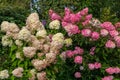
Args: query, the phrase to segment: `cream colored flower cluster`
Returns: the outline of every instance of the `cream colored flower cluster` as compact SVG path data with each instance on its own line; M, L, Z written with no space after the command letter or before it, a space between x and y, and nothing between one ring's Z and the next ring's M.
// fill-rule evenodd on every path
M0 71L0 79L7 79L9 76L8 70L4 70Z
M59 29L60 27L60 21L58 20L53 20L55 21L50 22L49 27L51 29Z
M1 31L6 32L10 32L14 33L19 32L19 27L14 23L10 23L7 21L3 21L1 25Z
M57 33L53 35L52 36L52 37L47 34L47 32L42 24L39 19L39 17L37 13L33 13L29 15L26 21L26 26L19 29L17 25L14 23L10 23L6 21L3 21L1 25L1 30L4 32L6 32L6 34L7 35L3 36L2 41L3 46L12 46L10 45L15 44L18 48L15 55L16 57L16 59L18 59L22 61L25 61L26 58L28 58L30 59L32 64L35 69L30 70L30 72L29 73L33 76L28 79L30 80L36 80L34 79L38 78L38 80L47 80L46 76L46 72L44 72L44 69L51 65L51 64L56 62L56 58L59 53L60 53L60 49L62 48L64 44L68 46L72 44L72 40L68 38L69 39L65 39L63 34L61 33ZM18 67L12 71L12 74L16 77L22 77L23 75L24 69L22 67ZM56 20L52 22L49 25L51 29L59 29L60 25L60 22Z
M66 46L68 46L72 45L72 39L71 38L67 38L66 40L65 38L65 42Z
M10 46L14 43L13 42L10 38L10 37L6 35L2 37L2 45L5 46Z
M41 60L42 59L34 59L33 58L32 63L36 70L37 69L39 71L41 71L47 67L48 66L50 66L50 64L55 62L57 54L59 54L60 47L61 49L64 43L64 37L62 33L58 33L54 35L53 34L52 41L50 41L50 39L47 35L45 39L44 37L45 40L42 39L44 38L39 38L41 39L37 38L36 40L35 36L33 40L32 38L33 42L34 40L33 44L31 45L36 44L34 42L38 43L38 41L42 40L41 41L41 43L39 43L41 45L37 46L34 45L34 48L35 46L37 50L41 50L41 52L37 53L36 53L38 57L39 58L43 56L45 56L45 58ZM31 51L27 53L31 54L29 53L33 51L28 50ZM27 49L26 51L28 51ZM42 42L43 41L45 42Z
M30 41L30 38L31 34L29 30L25 27L23 27L18 34L18 39L21 40L26 41Z
M26 21L26 25L28 26L26 26L28 30L30 30L31 33L34 33L34 31L38 31L44 29L44 27L42 23L40 22L39 17L37 13L34 13L30 14Z
M2 42L3 46L11 46L13 42L11 38L12 36L14 40L15 39L17 38L17 34L19 31L19 27L14 23L10 23L6 21L3 21L1 24L1 31L5 32L6 34L6 35L2 37Z

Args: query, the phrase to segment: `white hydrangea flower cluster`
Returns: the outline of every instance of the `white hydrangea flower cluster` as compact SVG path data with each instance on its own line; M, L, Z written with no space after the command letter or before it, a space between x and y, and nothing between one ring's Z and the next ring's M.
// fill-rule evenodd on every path
M0 79L7 79L9 76L8 70L4 70L0 71Z
M59 29L60 27L60 21L58 20L53 20L55 21L50 22L49 27L51 29Z

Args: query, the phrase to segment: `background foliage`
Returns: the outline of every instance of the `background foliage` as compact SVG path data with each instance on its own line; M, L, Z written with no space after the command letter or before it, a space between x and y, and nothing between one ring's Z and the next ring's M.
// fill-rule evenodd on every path
M112 19L113 22L115 19L115 17L119 18L120 17L120 13L119 6L120 8L119 0L104 0L106 1L102 0L57 0L59 1L53 0L39 0L39 3L38 3L40 7L41 13L39 13L40 15L40 19L48 19L48 10L51 9L52 9L59 13L63 15L64 8L67 7L71 8L74 12L76 12L86 7L90 8L89 9L89 13L92 13L93 15L93 17L97 18L103 21L109 20L108 21ZM19 21L20 20L21 21L21 24L25 19L24 15L25 16L30 13L30 1L32 0L0 0L0 24L1 22L1 21L9 19L8 20L8 22L10 18L13 22L15 19L17 23L17 19L18 21L20 23ZM19 20L18 20L18 18L21 18L19 19ZM108 17L103 17L106 16ZM116 19L118 20L120 19Z

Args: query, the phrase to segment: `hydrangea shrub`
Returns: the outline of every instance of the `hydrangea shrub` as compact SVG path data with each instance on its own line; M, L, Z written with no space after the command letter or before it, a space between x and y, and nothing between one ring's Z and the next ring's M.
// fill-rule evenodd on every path
M45 25L44 25L40 22L39 17L37 13L33 13L29 15L26 21L26 25L24 26L20 29L15 23L11 23L7 21L3 21L1 24L1 31L5 33L5 34L2 38L2 45L5 46L9 46L10 50L9 52L9 56L11 59L11 66L6 72L6 69L0 71L0 78L3 79L15 79L20 78L18 79L36 80L34 79L41 80L74 80L78 79L83 80L117 80L120 78L119 73L120 75L119 55L120 49L120 37L119 33L120 23L112 24L112 22L102 22L102 23L97 19L96 19L91 16L93 15L88 13L89 8L86 8L75 13L70 10L69 8L65 8L64 12L64 16L62 16L57 13L51 9L49 10L50 22Z

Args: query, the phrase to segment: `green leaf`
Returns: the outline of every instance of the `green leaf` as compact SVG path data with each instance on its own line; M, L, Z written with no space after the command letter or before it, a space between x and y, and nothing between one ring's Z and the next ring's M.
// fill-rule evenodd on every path
M26 61L25 61L25 65L24 63L26 70L28 66L28 62Z
M113 80L120 80L120 79L116 78Z
M15 80L15 77L13 76L12 75L11 80Z

